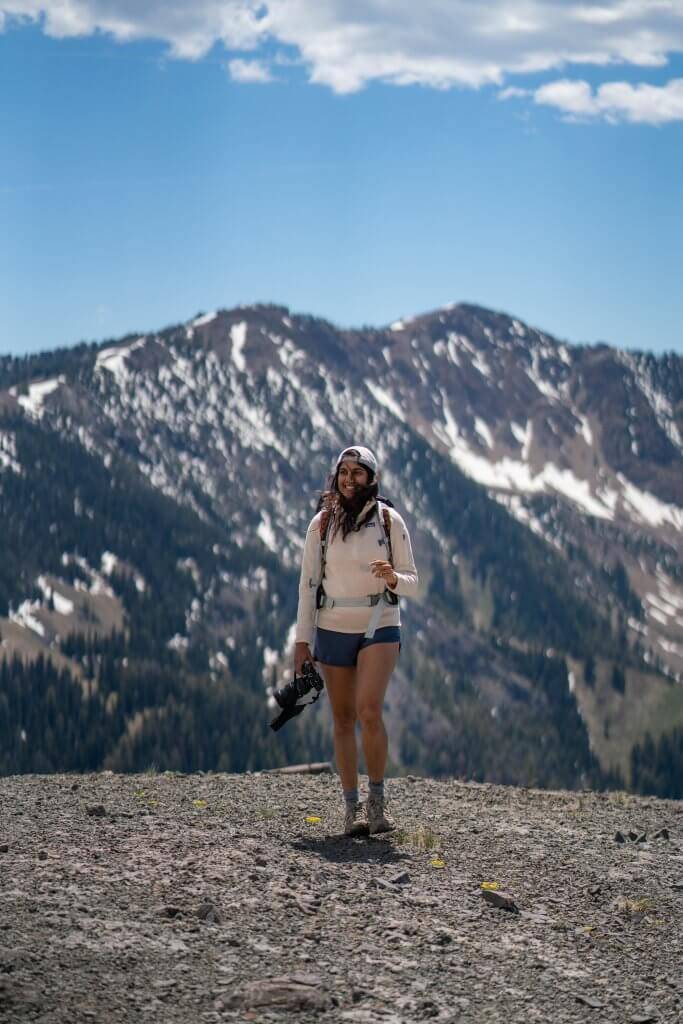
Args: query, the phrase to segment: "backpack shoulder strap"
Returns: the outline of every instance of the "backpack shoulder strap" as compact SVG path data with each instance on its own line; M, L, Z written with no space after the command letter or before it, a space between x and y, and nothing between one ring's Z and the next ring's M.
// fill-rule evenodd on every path
M387 505L381 504L382 521L385 534L387 547L389 556L389 560L393 567L393 556L391 538L391 516Z
M332 511L328 508L321 512L320 521L320 577L317 585L321 585L325 575L326 559L327 541L328 533L332 515Z
M327 538L327 532L329 527L331 516L331 509L326 509L321 512L320 525L320 533L321 543L324 544Z

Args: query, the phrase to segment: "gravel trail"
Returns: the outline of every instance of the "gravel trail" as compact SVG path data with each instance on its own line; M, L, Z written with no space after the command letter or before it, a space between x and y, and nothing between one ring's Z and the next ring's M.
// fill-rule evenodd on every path
M106 774L0 778L0 1022L55 1024L142 1022L300 1021L399 1024L428 1020L443 1022L680 1022L683 1018L683 803L617 794L552 792L428 779L389 780L390 807L400 830L383 836L348 839L340 834L342 818L339 783L334 775Z

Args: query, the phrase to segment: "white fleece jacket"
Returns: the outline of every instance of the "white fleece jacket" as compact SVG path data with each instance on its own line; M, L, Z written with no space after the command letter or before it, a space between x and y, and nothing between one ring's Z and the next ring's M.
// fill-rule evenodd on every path
M385 582L373 575L369 563L375 559L388 559L383 525L379 524L377 516L373 516L360 530L351 532L344 541L339 531L327 547L324 587L327 597L362 597L385 591ZM320 572L321 551L320 530L321 513L317 513L309 525L305 542L299 588L299 598L296 629L296 642L312 643L314 630L315 601ZM407 528L400 514L394 508L390 508L393 567L398 579L394 592L401 596L414 596L417 590L418 578ZM321 608L318 623L319 628L346 633L364 633L369 623L372 607ZM400 606L384 603L378 628L400 625Z

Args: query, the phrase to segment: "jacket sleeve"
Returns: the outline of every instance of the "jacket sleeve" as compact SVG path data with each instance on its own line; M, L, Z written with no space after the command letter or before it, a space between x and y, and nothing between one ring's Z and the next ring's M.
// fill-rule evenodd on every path
M395 510L391 508L391 541L393 560L393 567L398 579L397 585L391 590L401 596L410 597L416 596L418 588L418 575L413 556L410 538L405 522Z
M320 516L316 515L309 525L304 546L299 584L299 594L295 638L295 642L312 643L314 629L315 601L320 573Z

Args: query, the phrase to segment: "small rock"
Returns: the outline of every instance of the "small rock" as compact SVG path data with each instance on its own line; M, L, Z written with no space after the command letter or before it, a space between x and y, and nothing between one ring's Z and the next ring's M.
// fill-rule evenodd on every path
M175 918L182 915L182 909L174 905L164 905L160 910L161 915L170 918Z
M670 837L669 834L668 828L664 827L660 829L653 835L653 839L660 839L669 840Z
M8 853L9 851L9 844L5 843L1 843L3 844L0 844L0 853Z
M333 774L333 768L331 762L318 762L314 763L309 763L299 764L271 769L267 769L262 772L246 773L247 774L277 774L281 775L304 774L320 775L321 774Z
M603 1003L594 997L581 993L576 993L575 996L576 1001L591 1008L598 1009L603 1007Z
M104 804L96 804L94 805L88 805L86 808L86 812L88 816L101 818L106 816L106 810Z
M226 1004L230 1009L243 1008L248 1010L269 1007L275 1007L285 1010L326 1010L332 1008L331 996L326 991L320 976L297 973L285 976L248 982L230 996Z
M39 850L37 856L39 860L44 861L48 859L48 854L46 850Z
M614 836L614 841L618 843L625 843L626 839L622 832L618 830Z
M378 888L390 891L394 891L394 887L390 881L384 879L378 878L371 878L369 884L370 887Z
M481 895L485 901L497 908L517 913L519 910L514 901L513 897L509 894L501 891L485 890L481 890Z
M319 907L319 900L315 897L301 895L295 897L295 904L302 913L306 915L312 915L316 913Z
M195 913L198 918L209 923L222 924L222 915L219 909L213 905L210 901L206 901L197 908Z
M428 998L422 998L417 1004L417 1009L418 1013L421 1018L432 1018L438 1016L439 1012L439 1007L434 1001Z
M410 874L406 871L402 871L388 880L393 885L400 885L407 884L410 880Z
M70 788L72 792L74 792L79 789L80 785L78 782L74 782L71 786Z
M658 1017L654 1012L649 1012L645 1012L632 1015L629 1019L631 1024L648 1024L651 1022L657 1021Z

